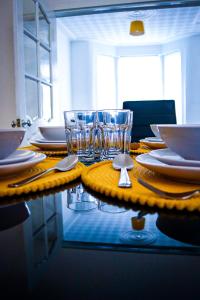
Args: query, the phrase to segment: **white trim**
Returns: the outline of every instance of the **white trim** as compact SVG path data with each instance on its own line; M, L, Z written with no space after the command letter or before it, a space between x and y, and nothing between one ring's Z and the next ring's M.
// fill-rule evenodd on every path
M15 88L16 110L16 118L20 118L26 114L25 99L25 87L24 68L25 70L24 61L24 49L23 44L24 46L23 37L23 4L21 0L15 0L17 1L13 1L13 34L14 56L14 70Z

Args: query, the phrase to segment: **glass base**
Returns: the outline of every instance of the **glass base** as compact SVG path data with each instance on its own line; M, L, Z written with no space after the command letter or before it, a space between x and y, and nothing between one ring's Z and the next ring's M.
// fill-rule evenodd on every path
M134 245L148 245L152 243L156 240L156 238L155 234L154 234L149 231L144 230L138 231L131 230L124 233L120 236L120 239L122 242Z
M100 211L113 214L122 213L123 213L127 211L125 208L122 208L114 205L110 205L105 203L101 203L99 206L99 210L102 210Z
M100 162L102 160L98 157L93 158L95 157L91 157L87 156L89 157L85 156L79 156L79 161L83 163L83 164L90 165L96 162Z
M90 211L97 208L97 202L95 201L86 201L78 202L79 201L68 204L68 208L74 211L79 212L85 212Z

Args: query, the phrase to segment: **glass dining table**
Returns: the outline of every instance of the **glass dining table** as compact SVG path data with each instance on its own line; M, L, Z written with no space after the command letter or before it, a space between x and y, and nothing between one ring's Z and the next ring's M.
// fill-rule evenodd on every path
M177 298L199 299L199 289L198 276L200 264L200 218L199 213L180 212L163 210L125 203L116 199L105 197L86 188L78 179L64 186L35 194L10 198L2 198L0 204L0 289L1 299L9 299L14 296L19 296L26 299L143 299L173 299ZM136 239L127 238L127 234L136 234ZM141 242L141 235L144 230L147 236Z

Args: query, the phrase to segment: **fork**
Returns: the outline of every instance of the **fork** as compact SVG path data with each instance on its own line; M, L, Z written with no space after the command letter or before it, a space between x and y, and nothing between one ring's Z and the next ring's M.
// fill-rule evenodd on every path
M197 189L184 192L176 193L164 191L159 189L154 186L153 186L142 179L140 178L137 179L138 183L139 183L148 189L163 197L163 198L172 199L186 200L189 199L194 196L199 194L200 193L200 189Z

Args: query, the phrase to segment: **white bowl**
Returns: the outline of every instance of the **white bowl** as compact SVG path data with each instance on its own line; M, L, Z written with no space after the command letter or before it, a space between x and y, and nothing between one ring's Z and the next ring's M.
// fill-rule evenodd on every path
M53 141L66 141L65 130L64 126L39 126L38 128L41 134L46 140Z
M5 158L14 152L20 145L24 137L25 133L25 129L19 128L13 128L11 129L0 129L0 159L4 159Z
M160 138L160 132L159 134L158 124L150 124L150 127L153 133L156 137Z
M186 159L193 160L200 160L200 124L195 125L191 124L179 125L174 125L170 124L168 125L158 125L159 130L161 137L165 142L168 147L169 148L173 151L181 156Z

